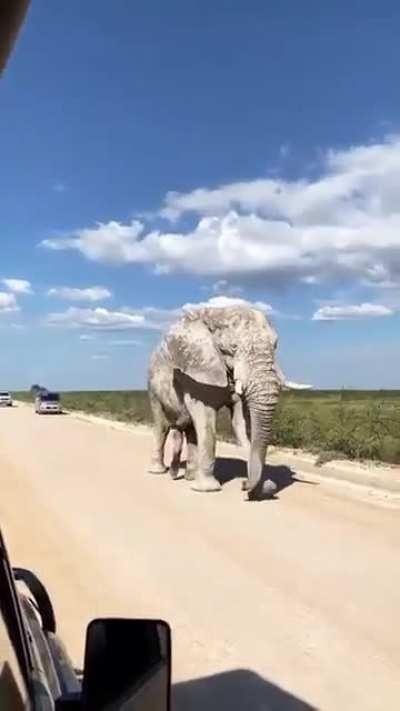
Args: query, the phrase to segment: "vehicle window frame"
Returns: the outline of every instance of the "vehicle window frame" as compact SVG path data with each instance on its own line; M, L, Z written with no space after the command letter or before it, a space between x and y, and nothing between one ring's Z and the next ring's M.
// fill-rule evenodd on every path
M33 662L31 652L29 647L28 634L26 628L18 594L2 531L0 530L0 613L8 633L9 638L14 649L21 673L26 686L28 698L31 698L31 683L33 667Z

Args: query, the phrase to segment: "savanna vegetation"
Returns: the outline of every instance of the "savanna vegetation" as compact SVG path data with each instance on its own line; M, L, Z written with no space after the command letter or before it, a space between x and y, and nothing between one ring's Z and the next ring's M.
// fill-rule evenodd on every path
M400 390L379 391L341 390L337 391L297 391L283 393L276 414L274 428L274 443L280 446L305 449L316 454L320 464L333 458L370 459L400 464ZM79 410L128 422L148 424L152 421L146 391L80 391L62 393L62 403L66 410ZM232 432L227 412L222 411L219 416L218 428L221 438L232 439ZM17 399L32 401L32 393L14 393Z

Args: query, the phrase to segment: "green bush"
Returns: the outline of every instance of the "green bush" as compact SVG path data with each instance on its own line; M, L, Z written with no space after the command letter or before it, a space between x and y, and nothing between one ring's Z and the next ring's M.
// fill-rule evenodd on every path
M273 427L274 439L273 438L274 444L296 448L301 447L303 443L302 428L302 420L300 419L296 410L292 405L287 407L278 407L275 416Z
M400 438L395 438L390 435L383 437L379 454L379 459L382 461L394 464L400 464Z

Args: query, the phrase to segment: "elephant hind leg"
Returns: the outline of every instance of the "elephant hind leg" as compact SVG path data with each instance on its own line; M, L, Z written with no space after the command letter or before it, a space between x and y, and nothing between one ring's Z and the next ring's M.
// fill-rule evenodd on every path
M172 443L172 456L171 463L169 468L169 472L173 480L174 479L178 478L180 466L182 448L183 440L183 434L180 430L172 430L170 435Z
M169 424L160 402L155 396L150 396L150 403L154 421L153 432L153 448L150 465L148 471L153 474L164 474L167 470L164 461L164 449L169 429Z

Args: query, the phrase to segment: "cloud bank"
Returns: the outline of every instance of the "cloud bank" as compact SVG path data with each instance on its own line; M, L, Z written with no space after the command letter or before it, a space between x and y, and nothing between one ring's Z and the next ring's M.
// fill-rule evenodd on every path
M186 193L168 192L159 214L170 224L167 230L146 230L144 223L138 219L126 224L115 221L81 229L70 235L43 240L42 247L54 250L76 250L88 259L109 264L150 264L159 273L185 272L196 275L214 275L218 278L262 275L266 281L284 287L290 284L349 283L381 289L400 288L400 137L391 137L380 143L356 146L340 151L329 151L324 158L320 175L317 179L285 180L268 178L230 183L213 189L202 188ZM179 230L179 220L189 212L196 219L193 229L185 231Z

